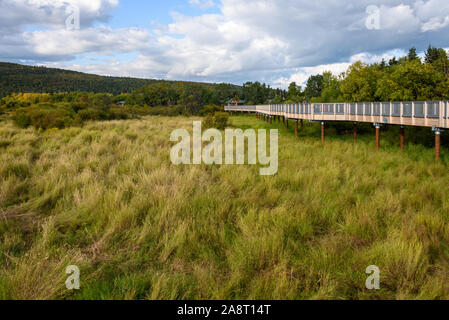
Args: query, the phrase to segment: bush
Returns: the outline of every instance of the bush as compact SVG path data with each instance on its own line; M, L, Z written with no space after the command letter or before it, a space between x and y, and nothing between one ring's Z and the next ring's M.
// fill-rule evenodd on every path
M202 126L206 129L213 128L215 127L215 123L214 118L212 115L207 115L204 120L202 124Z
M126 111L119 108L111 108L109 112L109 118L112 120L124 120L129 119L130 115L129 110L127 113Z
M51 128L56 128L61 129L66 127L71 126L73 118L66 112L62 110L57 110L41 109L39 110L33 110L29 113L31 120L31 124L37 129L41 129L45 130Z
M20 128L26 128L30 126L31 124L31 119L29 115L24 112L15 112L17 113L13 116L13 120L17 127L18 126Z
M41 129L45 130L51 128L56 128L60 129L74 125L76 122L74 118L73 119L73 114L66 110L47 106L45 107L38 106L26 109L21 109L17 110L13 116L13 120L18 127L22 128L26 128L32 125L37 129Z
M229 117L227 113L223 112L216 112L213 116L209 114L210 115L207 115L203 123L204 128L215 128L219 130L223 130L228 126L229 122Z
M80 118L84 121L92 120L93 121L104 120L108 120L109 118L107 113L103 111L90 108L88 109L84 109L79 111L78 114Z
M178 116L182 114L182 107L178 106L173 106L169 107L153 107L149 108L148 114L151 115L172 116Z
M205 116L210 114L212 115L216 113L217 112L223 111L223 108L219 106L212 104L211 105L207 105L202 108L199 113L200 116Z
M226 128L228 126L229 122L229 116L227 113L223 112L216 112L214 116L216 128L222 130Z

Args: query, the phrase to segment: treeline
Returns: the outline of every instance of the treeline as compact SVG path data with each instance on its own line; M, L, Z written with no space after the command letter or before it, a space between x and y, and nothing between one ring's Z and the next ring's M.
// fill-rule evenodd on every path
M110 93L115 95L128 92L129 93L139 88L156 82L156 80L139 79L133 78L108 77L82 73L78 72L44 67L35 67L9 63L4 63L0 62L0 98L15 93L40 93L86 91L96 93Z
M262 83L246 83L244 87L239 87L230 84L204 85L199 84L163 81L159 81L129 93L124 93L117 95L106 93L80 92L56 93L24 93L12 94L0 99L0 115L10 115L18 126L24 128L32 126L38 129L61 128L77 125L81 125L86 121L92 120L96 121L135 118L146 115L162 115L166 116L191 115L199 115L204 116L222 111L225 104L242 99L250 99L258 103L268 103L267 99L277 96L276 91Z
M56 93L79 92L106 93L114 95L131 94L121 99L127 99L127 103L153 106L167 106L178 105L186 102L191 111L198 109L198 105L206 105L210 103L223 104L235 99L254 104L266 103L278 96L282 99L286 97L286 91L271 88L265 84L248 82L241 86L229 84L218 84L144 79L113 77L107 77L59 69L29 66L0 62L0 98L16 93Z
M369 65L359 61L350 66L346 72L337 76L329 72L311 76L308 80L304 90L295 83L291 83L287 94L286 103L299 102L306 100L310 102L360 102L383 101L417 101L449 99L449 61L447 52L443 49L429 46L423 60L418 56L415 48L410 49L408 55L400 58L395 57L388 61L383 61Z
M105 77L64 70L41 67L33 67L7 63L0 63L0 102L0 120L7 115L11 116L17 125L24 128L31 126L42 129L55 128L62 128L74 125L81 125L84 121L93 120L107 120L135 118L145 115L162 115L166 116L189 115L206 115L222 111L224 105L235 101L243 103L269 103L274 97L286 96L286 91L272 89L265 84L248 82L243 86L228 84L217 84L171 81L163 81L123 78Z
M144 105L152 107L157 107L164 106L168 107L173 106L183 106L183 113L194 114L198 114L205 105L225 105L234 101L249 104L263 104L272 102L272 100L281 95L285 97L288 93L279 89L273 89L265 84L257 82L247 82L241 87L229 84L219 84L208 86L196 84L162 81L157 83L138 89L132 93L120 95L119 98L123 99L129 105Z

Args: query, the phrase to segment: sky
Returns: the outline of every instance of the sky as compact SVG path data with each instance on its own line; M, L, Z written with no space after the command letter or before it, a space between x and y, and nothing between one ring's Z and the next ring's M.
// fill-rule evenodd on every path
M370 63L405 55L409 48L416 47L421 54L429 45L449 48L449 1L445 0L344 0L158 0L0 0L0 61L61 68L103 75L242 84L247 81L261 81L276 87L286 88L293 81L303 85L310 75L330 71L337 74L345 71L350 64L358 60Z

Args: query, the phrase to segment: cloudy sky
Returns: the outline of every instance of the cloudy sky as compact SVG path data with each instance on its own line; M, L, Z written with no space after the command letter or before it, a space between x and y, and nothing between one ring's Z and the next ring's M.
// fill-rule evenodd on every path
M43 65L105 75L197 81L242 83L248 81L264 81L276 87L286 87L292 80L302 84L309 75L329 70L340 74L350 63L359 60L371 62L404 54L413 45L421 52L429 45L449 48L449 0L382 0L378 1L346 0L141 0L0 0L0 60L33 65Z

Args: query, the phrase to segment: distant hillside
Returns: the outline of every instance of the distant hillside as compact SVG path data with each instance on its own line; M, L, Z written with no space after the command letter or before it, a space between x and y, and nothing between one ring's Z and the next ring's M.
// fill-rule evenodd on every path
M129 93L140 88L159 81L152 79L143 79L119 77L111 77L101 76L72 71L43 67L36 67L17 64L0 62L0 98L16 92L32 93L69 92L78 91L82 91L98 93L110 93L115 95L122 93ZM208 87L213 87L213 84L201 84ZM241 87L237 86L233 86L239 91L241 91Z
M115 94L131 92L136 89L153 83L157 80L150 80L130 78L110 77L101 76L72 71L51 68L27 66L16 64L0 62L0 98L12 93L19 92L33 92L37 93L58 92L83 91L96 92L94 93L102 92Z

